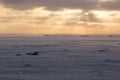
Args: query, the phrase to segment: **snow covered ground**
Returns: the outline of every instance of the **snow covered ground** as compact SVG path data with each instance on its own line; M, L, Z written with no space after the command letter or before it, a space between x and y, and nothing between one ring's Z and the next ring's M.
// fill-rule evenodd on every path
M4 36L0 36L0 80L120 80L120 37L118 36L47 36L49 35L43 36L37 36L39 35L33 36L19 36L15 35L11 36L3 35ZM37 50L39 55L26 55L29 53L33 54L32 53L36 52Z

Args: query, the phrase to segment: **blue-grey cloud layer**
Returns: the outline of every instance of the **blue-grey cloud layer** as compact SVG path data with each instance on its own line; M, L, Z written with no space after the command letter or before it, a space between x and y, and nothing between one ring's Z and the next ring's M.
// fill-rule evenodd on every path
M110 0L108 1L104 1L106 2L101 3L101 7L109 10L120 10L120 0L112 0L114 1Z
M98 0L0 0L0 2L6 6L13 8L20 9L27 9L31 8L44 6L45 7L48 9L52 9L55 10L53 9L68 8L77 8L88 9L92 9L96 7L98 3Z
M22 10L29 9L37 7L45 7L50 10L57 10L63 8L69 8L82 9L89 10L98 9L102 9L115 10L119 10L120 8L120 0L109 1L99 2L102 0L0 0L0 4L1 2L4 6L16 9Z

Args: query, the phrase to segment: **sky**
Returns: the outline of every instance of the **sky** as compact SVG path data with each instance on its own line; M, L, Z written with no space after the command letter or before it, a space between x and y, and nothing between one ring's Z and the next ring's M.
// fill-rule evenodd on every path
M0 0L0 34L120 34L120 0Z

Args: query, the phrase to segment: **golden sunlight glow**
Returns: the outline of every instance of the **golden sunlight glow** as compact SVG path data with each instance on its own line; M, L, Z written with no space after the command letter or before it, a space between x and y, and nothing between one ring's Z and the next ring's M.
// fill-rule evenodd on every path
M48 16L53 12L45 10L44 11L44 7L40 8L36 8L30 11L32 11L32 16L37 17L43 17Z
M101 33L108 34L118 34L120 33L119 22L120 24L119 18L120 20L120 12L118 11L100 11L94 10L89 12L77 9L66 9L55 11L51 11L47 10L43 7L36 8L22 11L18 10L14 10L9 8L6 8L1 5L0 6L0 10L2 10L2 12L0 14L0 34L103 34Z
M109 13L106 11L94 11L93 13L97 16L95 17L101 18L105 18L110 17L110 13Z
M72 9L74 10L66 9L61 10L63 11L58 11L54 13L56 14L65 15L69 14L80 13L82 12L82 10Z

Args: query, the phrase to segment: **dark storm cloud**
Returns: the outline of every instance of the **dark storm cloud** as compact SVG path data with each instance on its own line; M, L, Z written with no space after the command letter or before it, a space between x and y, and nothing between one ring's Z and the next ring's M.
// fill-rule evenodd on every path
M73 8L77 9L75 8L82 9L87 9L87 10L96 8L99 2L99 0L0 0L1 3L7 7L14 8L14 9L18 9L22 10L29 9L37 7L44 7L51 10L55 10L63 8Z
M114 1L110 0L112 1L108 0L110 1L105 1L101 3L101 8L107 9L110 10L120 10L120 0L112 0Z

